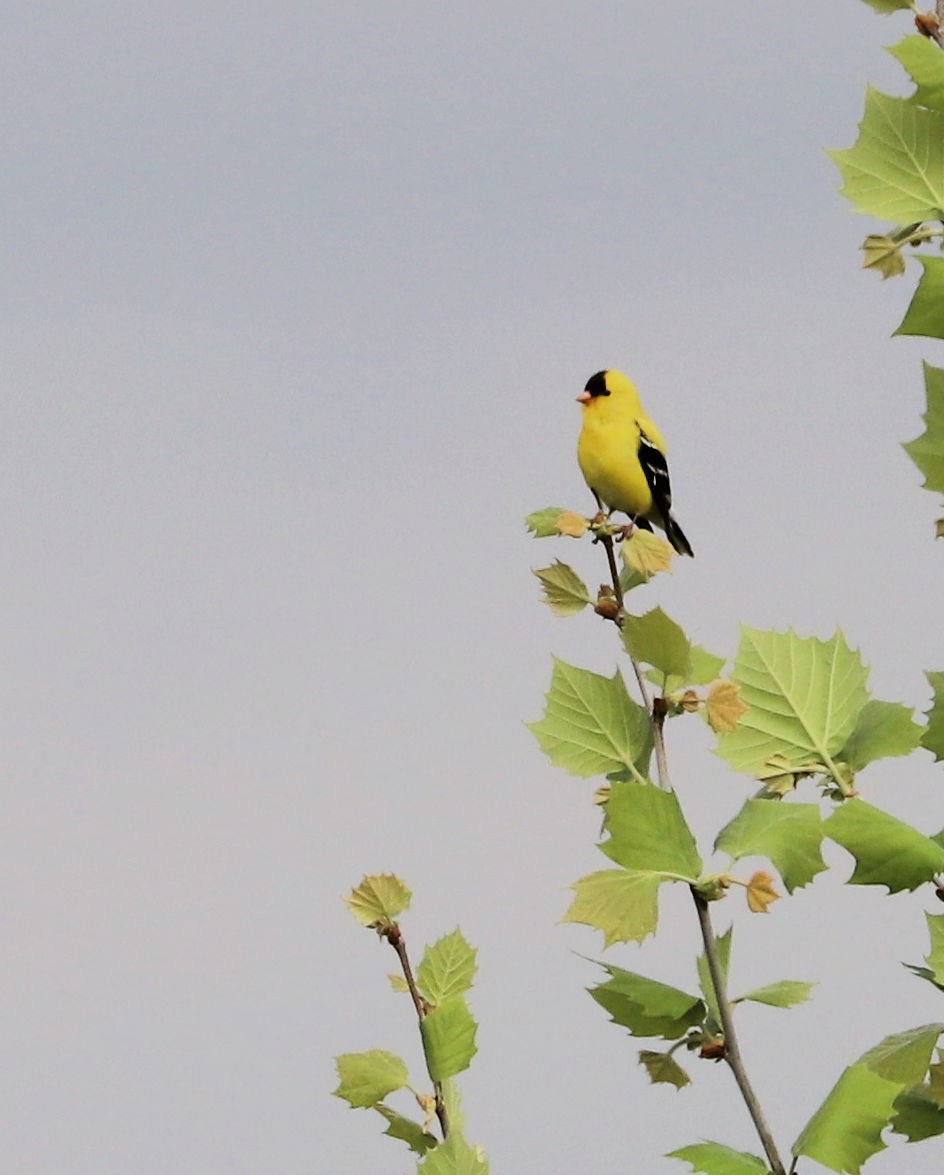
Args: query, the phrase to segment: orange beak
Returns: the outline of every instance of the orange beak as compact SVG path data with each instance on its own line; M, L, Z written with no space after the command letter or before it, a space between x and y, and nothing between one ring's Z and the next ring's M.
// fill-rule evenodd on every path
M588 391L584 390L576 397L577 401L585 405L591 401L592 397Z

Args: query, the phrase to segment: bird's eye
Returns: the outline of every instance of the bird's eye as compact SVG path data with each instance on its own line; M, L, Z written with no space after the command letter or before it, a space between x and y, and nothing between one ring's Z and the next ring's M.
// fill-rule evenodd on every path
M602 396L600 395L608 396L610 392L606 385L606 371L600 371L593 375L588 381L584 390L593 397Z

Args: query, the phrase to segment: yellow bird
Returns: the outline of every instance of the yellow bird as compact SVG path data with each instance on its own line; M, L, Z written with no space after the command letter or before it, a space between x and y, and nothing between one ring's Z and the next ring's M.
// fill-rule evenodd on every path
M583 422L578 444L578 464L601 509L623 511L638 525L650 530L653 523L661 529L677 553L692 556L693 551L686 537L671 513L671 495L665 443L658 428L645 413L634 384L619 371L605 370L593 375L577 399L583 406Z

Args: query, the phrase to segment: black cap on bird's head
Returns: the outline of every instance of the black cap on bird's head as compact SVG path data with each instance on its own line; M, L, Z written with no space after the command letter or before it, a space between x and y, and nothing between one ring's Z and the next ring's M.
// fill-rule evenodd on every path
M607 396L611 394L606 382L607 370L601 370L590 377L585 386L584 390L577 398L581 403L586 404L598 396Z

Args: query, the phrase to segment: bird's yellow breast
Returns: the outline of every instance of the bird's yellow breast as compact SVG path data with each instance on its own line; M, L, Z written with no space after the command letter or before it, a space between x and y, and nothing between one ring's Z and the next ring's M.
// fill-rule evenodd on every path
M646 516L653 507L652 495L638 456L641 425L649 438L661 449L665 446L660 434L647 419L642 420L634 405L625 405L615 397L600 397L587 404L583 410L583 424L578 443L578 463L588 484L611 510L619 510L634 516Z

